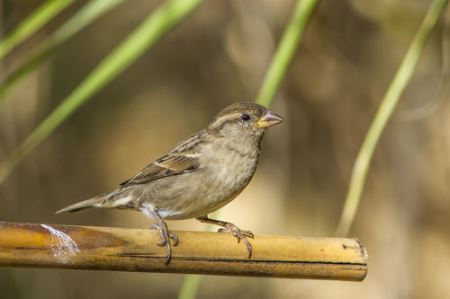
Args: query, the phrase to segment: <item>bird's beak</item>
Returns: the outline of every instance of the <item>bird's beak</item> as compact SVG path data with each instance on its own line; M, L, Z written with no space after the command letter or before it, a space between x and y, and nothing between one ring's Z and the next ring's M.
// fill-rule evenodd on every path
M256 126L259 128L267 128L282 122L283 120L280 116L275 113L271 111L267 111L265 115L260 118L256 123Z

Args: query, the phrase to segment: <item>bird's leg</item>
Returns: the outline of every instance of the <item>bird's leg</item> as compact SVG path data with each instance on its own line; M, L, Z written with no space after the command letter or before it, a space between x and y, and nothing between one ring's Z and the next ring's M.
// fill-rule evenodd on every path
M232 223L229 222L212 219L205 215L206 216L197 217L196 219L201 222L206 223L222 226L224 228L219 229L218 232L230 233L232 235L237 238L238 243L242 240L245 245L246 245L248 253L248 258L250 259L252 255L252 246L248 239L246 238L254 238L254 234L250 231L244 230L239 229L237 226Z
M142 209L143 213L149 217L156 219L156 223L151 226L152 229L158 230L160 234L161 240L157 245L160 246L166 246L166 252L167 252L165 264L168 265L170 262L172 255L172 250L170 240L171 238L173 241L173 246L177 246L179 242L178 235L169 231L167 225L156 211L148 207Z

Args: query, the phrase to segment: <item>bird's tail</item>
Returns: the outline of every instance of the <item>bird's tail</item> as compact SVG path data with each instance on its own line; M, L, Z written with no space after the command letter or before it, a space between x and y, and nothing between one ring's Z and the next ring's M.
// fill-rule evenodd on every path
M87 208L97 207L101 207L102 203L104 200L104 196L99 196L97 197L96 197L79 202L66 207L57 211L55 214L76 212Z

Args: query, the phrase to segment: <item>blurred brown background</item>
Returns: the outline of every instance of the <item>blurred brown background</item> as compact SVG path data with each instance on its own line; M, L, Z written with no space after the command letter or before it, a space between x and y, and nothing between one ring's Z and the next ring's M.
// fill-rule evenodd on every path
M54 211L69 204L111 189L187 136L206 125L221 108L233 102L254 99L281 33L291 14L295 2L262 0L206 1L185 21L84 106L30 155L0 188L0 219L8 221L137 227L148 227L148 220L136 212L91 210L69 215L53 215ZM373 116L431 1L419 0L340 0L322 1L307 30L272 109L285 117L286 121L269 132L264 140L262 161L255 177L244 193L221 211L221 217L255 233L330 236L334 234L349 181L352 164ZM359 237L369 250L369 275L362 283L297 280L220 277L203 277L198 298L450 298L450 107L446 91L445 60L448 49L441 46L447 39L442 19L429 41L414 75L378 146L351 236ZM23 83L0 109L0 163L24 138L96 65L124 37L162 1L130 0L119 6L58 49L49 61ZM1 298L175 298L183 275L31 269L0 269ZM22 45L0 65L0 78L4 78L35 46L87 1L78 1L32 38ZM2 0L0 4L1 32L6 34L43 2L35 0ZM205 227L193 220L168 223L172 229L201 230Z

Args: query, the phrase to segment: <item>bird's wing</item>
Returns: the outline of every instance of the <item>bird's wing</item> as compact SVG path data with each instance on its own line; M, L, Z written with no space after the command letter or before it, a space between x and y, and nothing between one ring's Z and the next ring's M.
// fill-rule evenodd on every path
M198 147L201 142L200 134L197 134L190 137L176 146L171 152L148 165L143 170L133 177L119 185L123 187L139 184L144 184L154 180L169 176L182 174L195 171L200 168L199 157L199 151Z

